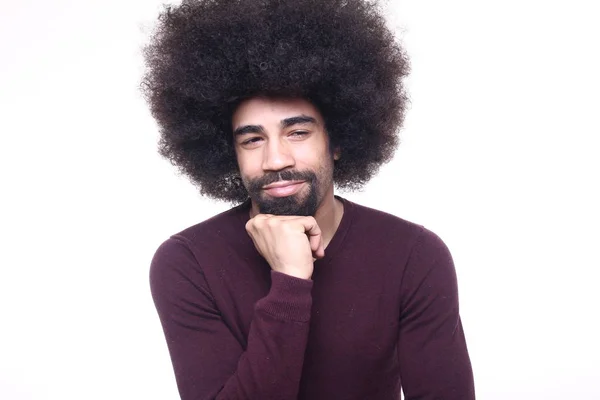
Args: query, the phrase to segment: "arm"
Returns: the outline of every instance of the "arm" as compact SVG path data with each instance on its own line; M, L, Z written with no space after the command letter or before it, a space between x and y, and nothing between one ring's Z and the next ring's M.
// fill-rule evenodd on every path
M309 327L312 281L297 278L272 271L272 286L267 296L257 302L247 341L247 348L243 349L224 322L209 290L200 265L187 245L181 240L171 238L161 245L153 258L150 274L151 290L166 338L180 394L183 400L228 399L296 399L298 390Z
M452 258L447 248L440 238L428 230L424 230L417 242L409 260L402 283L403 298L401 312L398 351L402 385L406 400L432 400L436 399L453 400L471 400L475 398L473 375L459 313L458 290L455 270Z

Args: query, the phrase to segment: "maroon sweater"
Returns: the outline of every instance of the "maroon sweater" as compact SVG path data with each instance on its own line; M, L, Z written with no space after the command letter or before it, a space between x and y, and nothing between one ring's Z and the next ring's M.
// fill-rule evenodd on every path
M420 226L338 197L344 203L344 216L322 259L316 261L312 280L305 280L274 272L256 250L244 227L249 217L249 201L173 236L159 247L153 259L150 274L152 294L162 323L182 399L251 399L368 400L400 399L401 385L407 399L474 400L473 376L459 314L456 276L451 256L446 246L436 235Z

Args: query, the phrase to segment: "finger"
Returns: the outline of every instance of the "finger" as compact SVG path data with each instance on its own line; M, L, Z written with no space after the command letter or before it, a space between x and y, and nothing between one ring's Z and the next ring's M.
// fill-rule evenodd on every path
M308 236L309 241L311 250L314 254L318 254L321 247L321 241L320 237L314 236Z
M313 253L315 257L319 259L323 258L325 254L323 241L321 240L320 239L319 245L316 251Z
M312 218L305 218L300 221L302 224L309 240L310 246L314 256L321 259L324 255L324 250L322 232L315 219L311 217Z
M299 219L299 222L303 225L305 233L310 237L314 236L318 237L322 235L322 234L321 230L316 221L313 217L305 217L301 219Z
M311 249L313 253L313 256L319 259L324 257L324 246L322 234L317 236L308 236Z
M313 261L324 258L325 252L324 254L324 250L321 249L321 250L314 252L312 252L313 260Z

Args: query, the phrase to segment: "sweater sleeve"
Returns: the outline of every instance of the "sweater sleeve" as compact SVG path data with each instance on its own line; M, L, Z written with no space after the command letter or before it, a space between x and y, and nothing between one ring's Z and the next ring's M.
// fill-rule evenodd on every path
M172 237L161 245L154 256L150 270L150 281L152 294L164 332L172 362L179 391L183 400L233 399L296 399L298 392L309 328L312 282L271 271L272 283L269 293L255 304L255 309L245 350L224 322L211 294L201 267L187 244Z
M457 278L451 254L441 239L431 232L424 229L413 249L402 282L402 298L398 352L402 386L406 400L432 400L436 399L453 400L471 400L475 398L473 375L459 312Z

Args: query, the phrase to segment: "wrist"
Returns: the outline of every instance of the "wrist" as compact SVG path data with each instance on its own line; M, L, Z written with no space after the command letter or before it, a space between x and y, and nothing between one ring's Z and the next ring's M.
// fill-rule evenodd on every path
M271 273L271 286L267 296L258 301L256 305L256 310L265 312L278 318L294 320L300 322L307 322L310 318L312 301L311 290L312 292L313 281L294 277L273 270Z
M296 278L307 280L311 280L313 271L313 265L311 262L311 265L302 267L296 266L285 266L274 271Z

